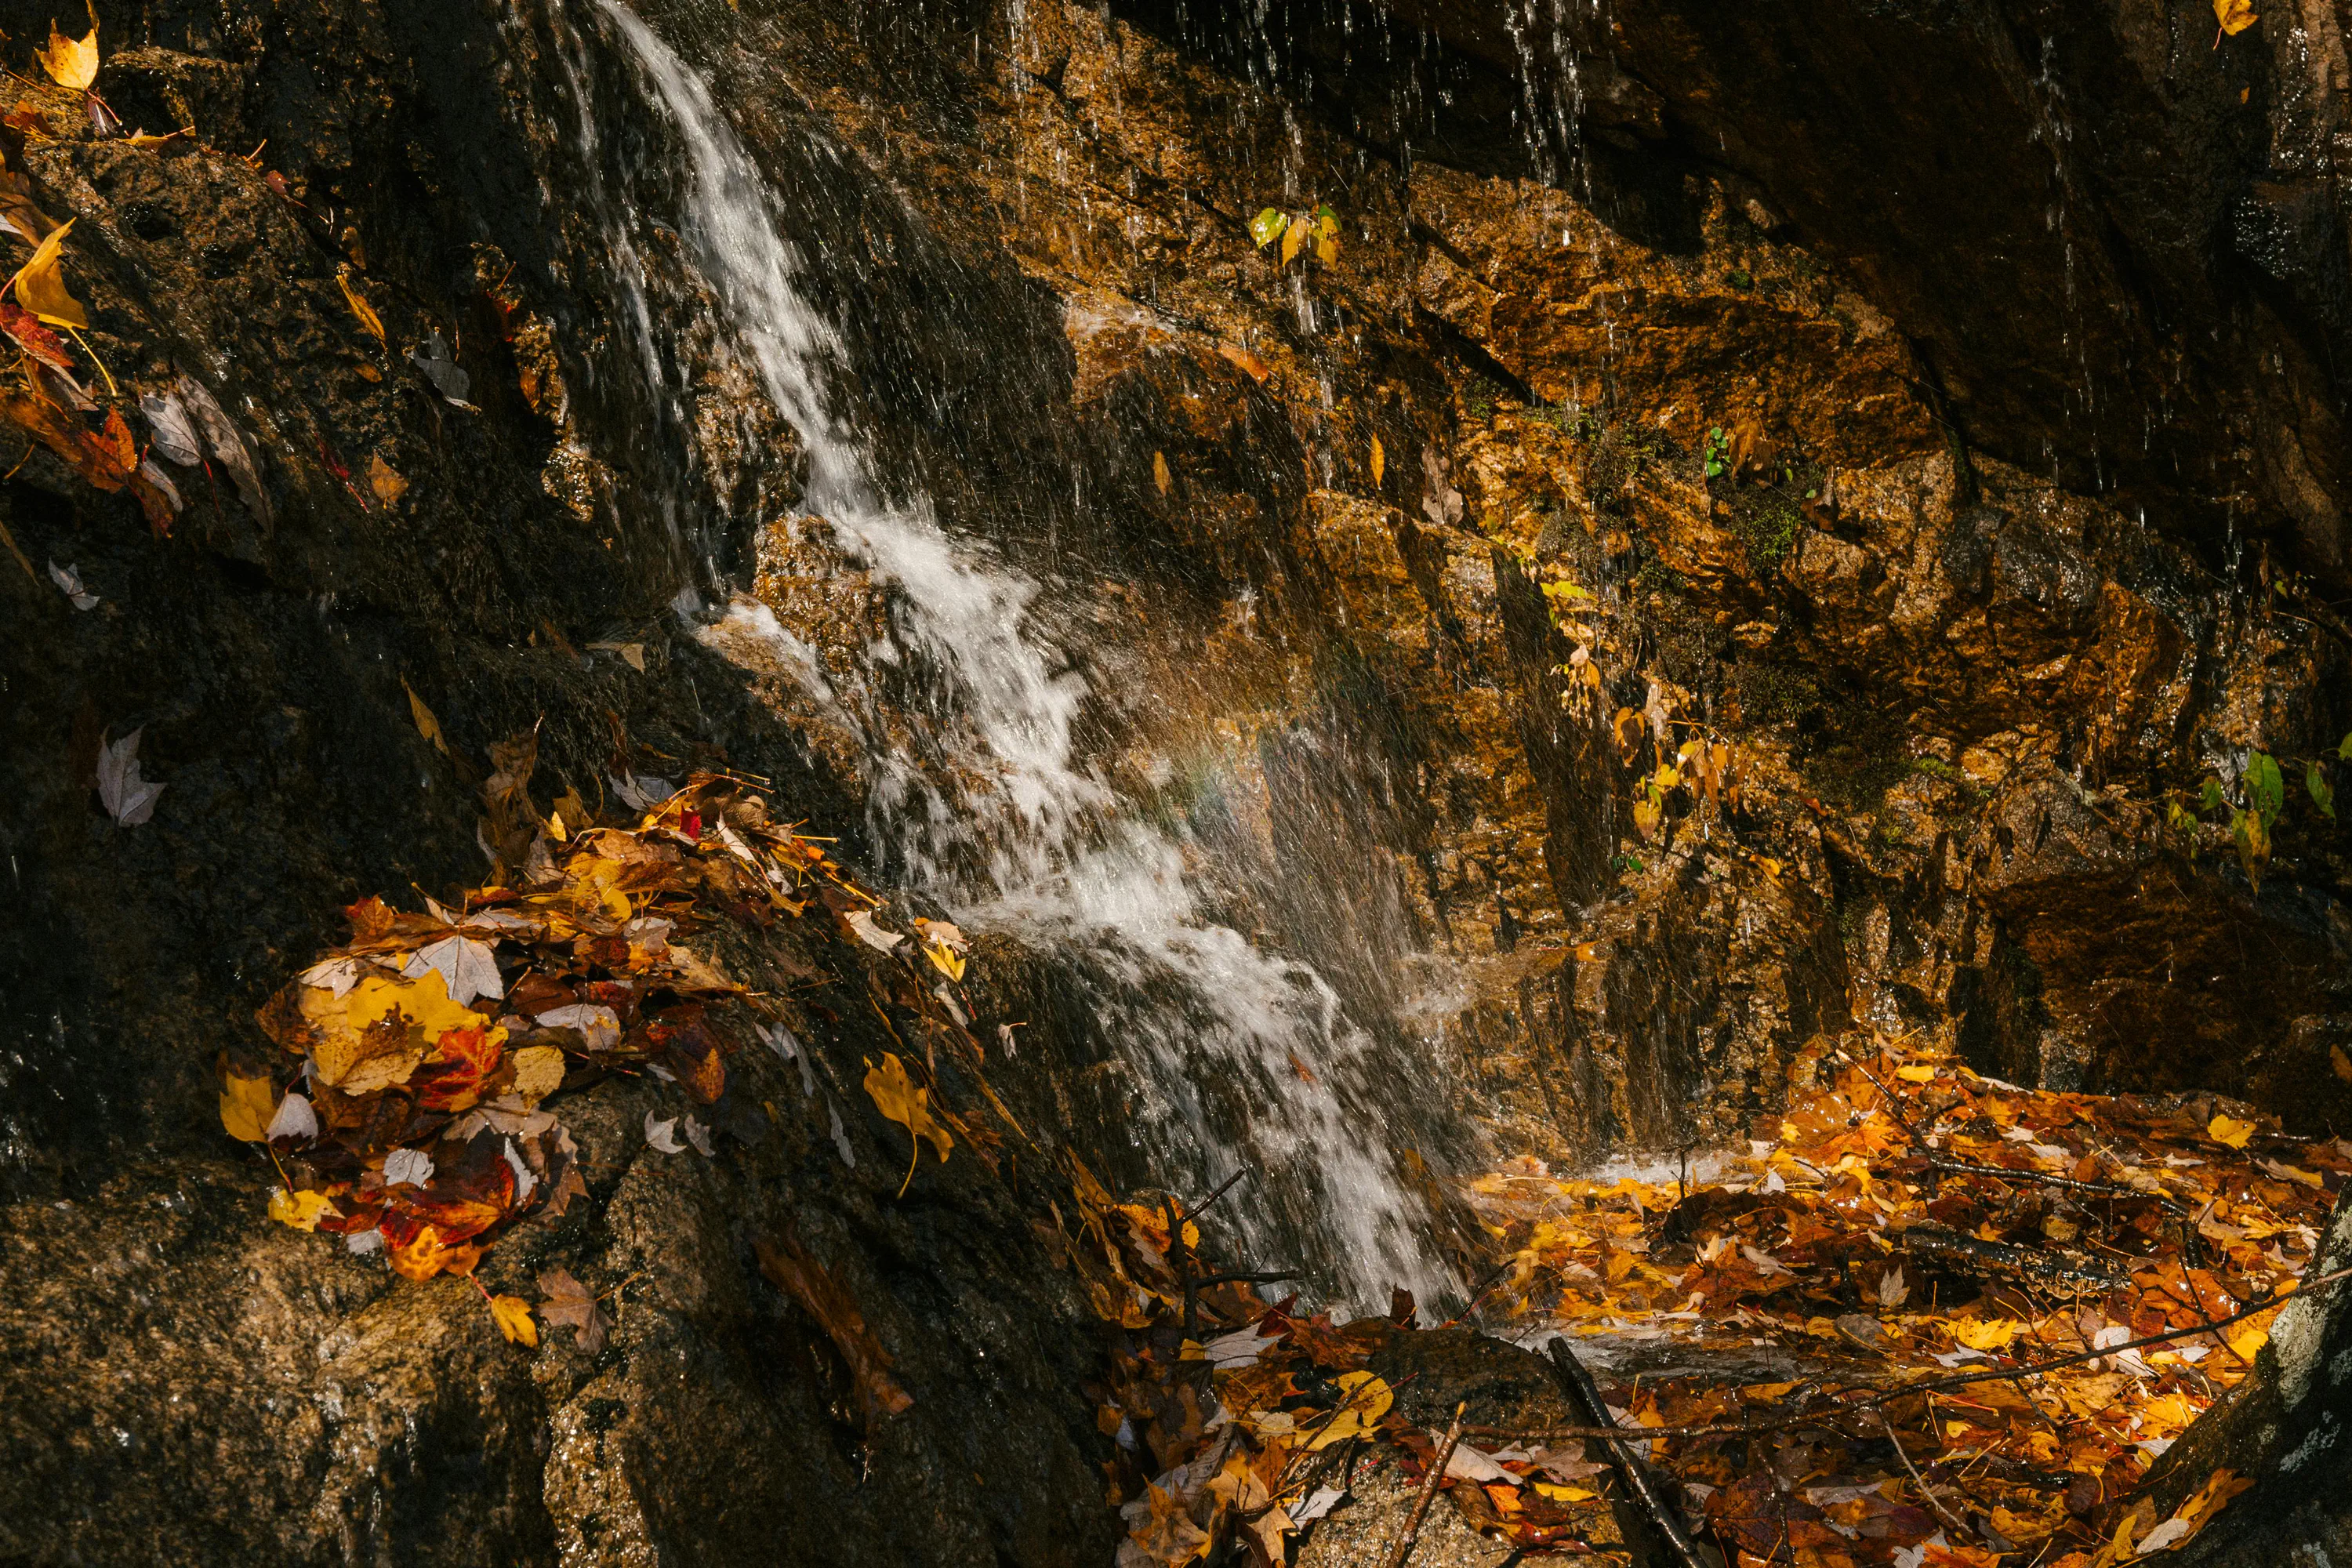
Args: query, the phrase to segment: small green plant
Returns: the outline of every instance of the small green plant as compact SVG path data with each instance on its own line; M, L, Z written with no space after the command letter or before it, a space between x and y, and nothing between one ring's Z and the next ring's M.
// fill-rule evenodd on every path
M1720 426L1709 428L1703 451L1706 475L1709 478L1719 477L1727 471L1730 457L1730 445L1725 431Z
M1612 858L1612 868L1620 874L1639 873L1644 869L1644 863L1639 856L1621 853Z
M1753 275L1745 268L1732 269L1727 276L1727 280L1734 289L1745 292L1753 289L1755 285Z
M2193 859L2197 830L2203 817L2226 813L2231 837L2250 881L2258 889L2263 870L2271 856L2273 830L2285 811L2288 773L2271 752L2257 749L2251 752L2232 792L2219 777L2206 777L2193 803L2177 791L2167 802L2166 827L2186 838ZM2302 783L2305 793L2320 815L2335 821L2334 787L2326 759L2314 757L2305 760ZM2352 761L2352 734L2347 734L2336 749L2334 762Z

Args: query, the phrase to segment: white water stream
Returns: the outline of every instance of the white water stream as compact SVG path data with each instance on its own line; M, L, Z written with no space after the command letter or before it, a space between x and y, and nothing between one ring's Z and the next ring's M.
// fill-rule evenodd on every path
M611 0L599 0L602 16L630 52L684 148L671 218L768 396L801 435L811 459L804 509L832 525L836 543L892 594L891 631L862 652L863 671L916 668L944 688L926 743L964 784L952 795L868 721L866 693L835 691L810 650L754 602L740 597L701 635L720 652L760 647L861 743L872 837L895 853L905 876L977 930L1007 930L1050 952L1081 990L1092 1022L1130 1069L1139 1104L1129 1131L1163 1182L1196 1195L1243 1164L1257 1173L1220 1206L1251 1268L1304 1264L1357 1307L1383 1306L1391 1282L1430 1300L1456 1284L1429 1242L1429 1206L1403 1184L1386 1132L1386 1108L1418 1091L1310 967L1272 954L1201 915L1181 843L1135 819L1082 754L1074 731L1081 707L1097 695L1055 644L1045 586L941 528L927 502L886 500L866 445L836 410L832 381L845 357L837 332L807 301L800 251L781 227L768 184L699 79L642 18Z

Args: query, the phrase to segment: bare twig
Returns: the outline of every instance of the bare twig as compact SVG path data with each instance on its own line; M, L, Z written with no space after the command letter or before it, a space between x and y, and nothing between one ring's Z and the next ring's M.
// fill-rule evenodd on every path
M1879 1423L1885 1435L1931 1509L1957 1535L1974 1535L1935 1495L1923 1476L1911 1460L1900 1442L1890 1421L1883 1410L1878 1413Z
M1936 1155L1922 1155L1926 1163L1935 1171L1961 1175L1987 1176L2016 1183L2028 1183L2072 1191L2151 1201L2174 1215L2186 1216L2189 1210L2160 1192L2151 1192L2117 1184L2086 1181L2025 1169L2015 1169Z
M1680 1568L1706 1568L1675 1509L1662 1497L1646 1468L1635 1455L1621 1429L1610 1424L1602 1431L1608 1451L1629 1492L1650 1519ZM1555 1374L1572 1408L1580 1405L1591 1418L1605 1423L1609 1421L1607 1406L1591 1375L1574 1355L1564 1338L1555 1338L1549 1349ZM1638 1435L1646 1438L1653 1432L1645 1427Z
M1415 1542L1419 1530L1438 1489L1443 1477L1462 1437L1466 1401L1458 1404L1447 1432L1424 1478L1399 1539L1385 1560L1384 1568L1402 1568Z
M1248 1167L1243 1166L1235 1170L1208 1195L1191 1207L1191 1216L1196 1217L1217 1201L1247 1173Z

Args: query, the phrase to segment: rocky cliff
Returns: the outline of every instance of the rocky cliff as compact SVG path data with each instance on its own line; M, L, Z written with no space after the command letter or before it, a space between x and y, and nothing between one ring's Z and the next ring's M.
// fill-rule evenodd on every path
M2333 357L2342 243L2328 161L2342 47L2326 6L2210 47L2201 5L2126 17L2097 4L1792 15L1621 3L1599 37L1491 5L1263 8L440 0L401 7L286 3L99 7L100 93L135 143L24 58L47 16L0 9L23 101L0 133L13 200L63 223L65 279L88 310L67 390L28 368L8 418L5 814L6 1405L0 1555L43 1561L1100 1561L1117 1534L1100 1502L1085 1313L1047 1239L1069 1154L1128 1185L1204 1189L1237 1157L1271 1174L1227 1201L1344 1289L1315 1210L1437 1193L1423 1253L1475 1268L1442 1184L1488 1149L1579 1162L1738 1138L1801 1051L1862 1025L1948 1039L1982 1069L2023 1081L2235 1095L2317 1131L2352 1110L2350 843L2321 801L2351 725ZM896 1199L895 1130L845 1093L854 1170L814 1114L719 1161L657 1153L636 1133L642 1084L584 1091L589 1205L487 1268L635 1283L609 1347L517 1361L459 1280L416 1288L266 1217L272 1171L219 1131L216 1064L367 893L407 905L484 880L478 791L488 745L539 726L538 808L642 773L748 773L916 913L983 908L968 994L998 1089L1037 1149L997 1172L951 1160ZM855 1288L916 1405L875 1439L820 1322L758 1278L753 1243L789 1223ZM777 984L824 975L811 1037L838 1083L895 1041L856 941L823 931L779 948ZM142 456L170 443L142 407L187 377L234 426L152 506L75 443L116 409ZM1063 879L1136 823L1185 891L1078 945ZM715 237L686 193L755 175L774 233ZM988 572L885 552L863 516L919 505L926 527ZM153 815L119 826L96 784L133 731ZM959 653L1017 624L1016 692L984 690ZM827 464L855 447L873 496Z

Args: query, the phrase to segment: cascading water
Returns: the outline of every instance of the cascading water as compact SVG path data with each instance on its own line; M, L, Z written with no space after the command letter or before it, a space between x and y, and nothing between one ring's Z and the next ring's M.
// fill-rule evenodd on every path
M937 898L976 929L1010 931L1046 953L1132 1074L1141 1100L1129 1131L1163 1183L1197 1194L1244 1165L1256 1173L1226 1209L1250 1262L1297 1264L1334 1296L1382 1306L1391 1282L1433 1299L1456 1284L1433 1247L1430 1206L1403 1182L1385 1137L1392 1108L1426 1100L1409 1063L1349 1018L1334 991L1309 966L1269 954L1202 913L1181 839L1139 821L1081 753L1076 722L1085 703L1106 700L1058 647L1047 588L944 531L923 499L886 499L866 445L836 407L833 378L843 357L837 333L809 303L766 180L698 78L642 18L610 0L600 13L626 48L684 149L673 221L768 397L802 435L809 458L803 526L829 526L834 542L891 595L890 630L861 653L862 691L844 691L766 607L740 595L700 634L723 653L760 648L771 666L791 672L862 753L871 835L898 877ZM914 672L936 688L919 742L933 767L906 754L873 719L873 685Z

